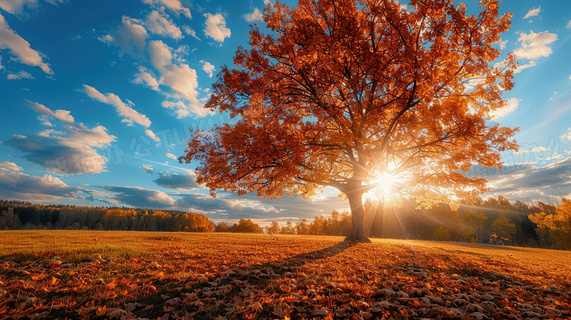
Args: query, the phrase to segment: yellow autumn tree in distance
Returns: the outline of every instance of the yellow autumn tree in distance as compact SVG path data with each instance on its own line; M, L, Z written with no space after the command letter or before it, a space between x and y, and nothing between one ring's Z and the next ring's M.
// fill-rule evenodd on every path
M424 203L454 199L473 199L486 189L486 180L465 175L473 164L501 168L500 151L518 149L512 135L518 129L502 127L493 121L493 112L505 106L502 94L513 87L512 76L516 65L512 54L497 62L500 52L496 47L502 33L509 29L511 15L498 15L498 0L480 1L479 15L468 15L466 5L448 0L411 0L405 8L394 0L300 0L295 8L277 2L265 8L264 19L269 32L265 33L253 25L248 48L237 48L234 68L223 67L213 87L213 92L206 108L231 115L233 121L210 131L195 131L181 162L197 161L197 182L206 184L213 195L218 189L243 194L253 192L262 197L277 198L287 195L313 196L325 187L335 187L348 198L353 219L352 231L346 240L356 242L369 241L364 228L363 194L372 190L384 202L396 196L413 197Z

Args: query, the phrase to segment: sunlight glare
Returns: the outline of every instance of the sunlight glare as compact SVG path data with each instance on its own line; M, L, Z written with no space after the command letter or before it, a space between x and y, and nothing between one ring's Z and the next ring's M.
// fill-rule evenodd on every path
M368 199L373 200L389 201L394 200L398 197L398 190L402 183L399 178L399 177L387 172L376 174L374 178L370 182L370 184L376 186L368 191L365 195Z

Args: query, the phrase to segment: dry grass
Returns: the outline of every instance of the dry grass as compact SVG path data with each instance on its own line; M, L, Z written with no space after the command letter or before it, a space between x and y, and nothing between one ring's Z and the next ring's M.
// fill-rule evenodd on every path
M511 317L566 318L571 316L571 299L568 294L571 290L571 252L474 244L374 239L373 243L348 246L339 237L307 236L136 232L46 231L0 231L0 319L33 316L52 318L117 318L158 317L207 319L242 318L396 318L481 319Z

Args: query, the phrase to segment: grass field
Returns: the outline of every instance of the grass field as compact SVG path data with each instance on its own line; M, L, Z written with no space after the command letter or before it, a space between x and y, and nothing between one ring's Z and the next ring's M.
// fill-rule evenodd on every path
M0 231L0 319L34 318L103 319L109 318L190 319L323 319L390 319L413 318L448 319L552 318L569 319L571 314L571 252L512 247L438 242L374 239L373 243L348 246L338 237L268 235L66 231Z

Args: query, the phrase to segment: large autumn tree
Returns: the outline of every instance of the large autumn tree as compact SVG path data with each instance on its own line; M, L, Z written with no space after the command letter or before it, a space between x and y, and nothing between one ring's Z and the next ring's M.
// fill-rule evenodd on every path
M234 61L236 68L222 68L206 108L231 115L233 121L208 132L195 130L182 161L198 161L197 181L207 185L213 193L219 189L243 194L253 192L263 197L278 198L284 195L313 196L325 186L336 188L348 198L353 218L352 232L347 239L353 241L368 241L364 227L363 194L373 188L398 181L398 192L425 202L475 197L486 188L485 180L464 175L473 164L501 168L500 151L517 148L512 138L515 129L502 127L492 121L494 111L506 105L501 93L512 88L512 79L515 63L512 55L495 64L500 52L493 46L510 26L510 15L499 16L497 0L481 1L479 16L468 15L466 6L449 0L411 0L406 7L393 0L299 0L295 9L279 2L266 8L263 17L269 31L265 34L255 25L250 32L249 48L238 48Z

